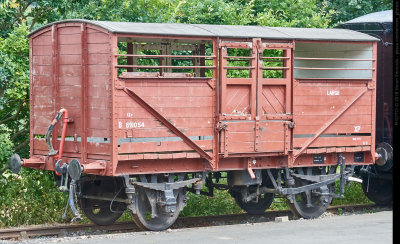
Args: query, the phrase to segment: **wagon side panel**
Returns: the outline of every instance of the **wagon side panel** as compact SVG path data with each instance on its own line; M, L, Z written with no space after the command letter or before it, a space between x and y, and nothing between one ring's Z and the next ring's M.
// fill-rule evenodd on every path
M376 60L373 43L301 43L296 46L295 69L295 76L293 92L293 118L295 125L293 132L293 146L295 158L303 154L318 154L330 152L374 152L375 102L375 76ZM365 163L372 163L372 155L365 154L356 162ZM356 156L349 161L356 161Z
M80 158L83 164L89 160L110 160L111 151L110 140L110 76L111 72L110 63L110 43L107 33L81 23L67 23L52 25L38 34L31 37L31 115L31 135L33 146L32 155L48 155L48 150L44 137L48 128L58 111L62 108L67 109L72 122L68 123L63 155L72 158ZM62 128L61 122L53 129L53 147L58 150Z
M213 103L212 90L206 82L172 82L154 82L136 81L130 83L126 82L125 86L132 91L157 112L191 140L197 144L202 150L212 152L213 126ZM122 90L118 90L115 95L117 120L118 126L117 132L118 136L118 148L119 160L132 160L166 158L198 158L199 154L194 151L181 137L168 128L141 103L134 100Z

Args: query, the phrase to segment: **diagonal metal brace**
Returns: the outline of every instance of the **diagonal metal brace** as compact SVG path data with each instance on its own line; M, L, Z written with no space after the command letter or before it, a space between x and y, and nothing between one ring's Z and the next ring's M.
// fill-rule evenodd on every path
M130 89L126 87L123 88L123 89L125 93L138 103L140 105L144 108L157 119L161 122L169 129L175 134L181 138L186 144L198 153L204 158L211 164L213 164L213 160L211 156L201 148L177 128L158 112L156 110L143 100L135 93Z
M368 89L366 86L365 88L361 90L358 94L353 97L353 99L340 110L337 115L336 115L322 126L319 130L314 137L310 138L307 142L305 142L302 148L294 153L293 158L294 156L294 160L305 150L317 139L318 139L321 134L326 130L342 115L351 107L351 105L355 103Z

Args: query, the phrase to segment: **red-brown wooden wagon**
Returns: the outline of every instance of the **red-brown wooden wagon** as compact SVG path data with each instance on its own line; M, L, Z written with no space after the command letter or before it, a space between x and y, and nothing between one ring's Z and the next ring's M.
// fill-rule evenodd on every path
M129 23L80 20L66 20L46 25L30 34L30 158L21 160L15 154L11 161L14 169L19 166L56 171L61 191L69 191L71 208L79 219L73 200L77 194L81 208L88 218L98 224L109 224L117 220L126 207L132 212L135 222L144 229L161 230L172 225L186 202L186 191L211 195L215 187L228 189L239 205L250 214L262 213L270 206L276 193L288 198L291 207L297 215L307 218L314 218L321 215L334 197L343 196L344 184L352 179L354 166L372 164L379 155L375 154L375 126L376 38L350 30L328 29L275 28L255 26L227 26L217 25ZM340 188L337 193L333 184L340 179ZM217 184L219 179L227 177L227 184ZM62 119L62 126L55 126Z

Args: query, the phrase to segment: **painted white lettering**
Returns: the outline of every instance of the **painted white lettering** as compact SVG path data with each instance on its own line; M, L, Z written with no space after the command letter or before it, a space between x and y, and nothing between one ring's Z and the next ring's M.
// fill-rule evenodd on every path
M127 129L138 128L143 128L144 126L144 122L126 122L125 126L126 126Z
M330 96L336 96L340 95L340 91L338 90L327 90L327 95Z

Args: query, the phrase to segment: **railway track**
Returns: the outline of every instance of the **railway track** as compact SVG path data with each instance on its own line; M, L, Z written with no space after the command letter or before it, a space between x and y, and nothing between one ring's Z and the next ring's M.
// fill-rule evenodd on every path
M123 222L118 222L112 225L106 226L100 226L93 224L71 224L48 226L19 227L15 228L0 229L0 240L8 239L9 240L21 240L44 236L53 236L64 237L76 232L88 234L95 234L134 231L141 231L134 223L133 221L125 221ZM170 228L174 229L223 225L246 223L252 223L272 221L277 217L284 216L288 216L293 219L293 215L290 210L279 210L277 211L268 211L261 215L235 214L227 215L192 217L184 217L178 218L174 225ZM367 210L368 211L380 208L373 204L363 204L361 205L346 205L332 206L328 208L327 212L334 213L341 213Z

